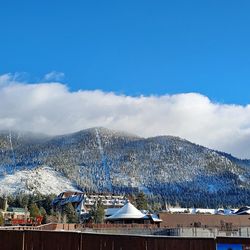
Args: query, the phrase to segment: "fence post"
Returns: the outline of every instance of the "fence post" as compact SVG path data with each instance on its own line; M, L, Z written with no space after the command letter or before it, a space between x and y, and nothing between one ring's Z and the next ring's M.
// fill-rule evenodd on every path
M25 230L23 230L22 233L22 250L25 250Z
M82 243L83 237L82 238L82 233L83 232L79 233L80 236L79 245L80 243L79 250L82 250L83 242Z

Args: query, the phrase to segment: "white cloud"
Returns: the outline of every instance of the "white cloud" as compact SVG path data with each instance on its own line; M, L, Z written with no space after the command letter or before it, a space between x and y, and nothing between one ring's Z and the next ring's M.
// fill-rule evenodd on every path
M0 75L0 87L4 86L5 85L9 84L12 78L11 74L3 74L5 75Z
M50 82L57 81L55 82L63 80L65 75L63 72L52 71L48 73L44 76L44 80Z
M40 83L32 84L22 83L15 80L9 75L0 76L0 129L9 129L22 130L52 134L61 134L81 130L86 128L99 126L131 132L146 137L160 135L175 135L206 146L231 153L239 157L250 157L249 146L250 148L250 105L245 106L235 105L227 105L211 102L208 97L197 93L192 93L172 95L154 96L144 96L134 97L116 94L111 92L107 93L99 90L93 91L82 90L77 92L70 92L65 85L58 83Z

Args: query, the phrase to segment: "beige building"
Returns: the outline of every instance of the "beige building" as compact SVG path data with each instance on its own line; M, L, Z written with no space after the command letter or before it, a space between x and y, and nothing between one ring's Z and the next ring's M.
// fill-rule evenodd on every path
M17 225L19 220L21 224L22 220L23 222L30 218L30 214L28 210L29 209L14 207L8 207L7 199L5 198L3 199L1 199L1 204L0 213L2 216L4 220L5 224L12 224L12 221L16 219Z

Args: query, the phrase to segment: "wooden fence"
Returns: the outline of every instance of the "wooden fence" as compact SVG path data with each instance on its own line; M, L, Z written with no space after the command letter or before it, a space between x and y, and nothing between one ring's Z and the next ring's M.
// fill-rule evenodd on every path
M0 232L0 249L3 250L216 250L216 243L225 243L229 244L238 243L250 245L250 238L230 238L226 237L214 238L192 238L170 237L144 236L96 234L92 234L75 232L42 231L17 231L5 230Z

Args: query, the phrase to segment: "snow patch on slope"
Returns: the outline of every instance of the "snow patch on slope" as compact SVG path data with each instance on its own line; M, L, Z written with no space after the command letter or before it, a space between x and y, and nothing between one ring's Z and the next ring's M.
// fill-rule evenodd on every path
M69 180L60 173L48 167L36 168L38 169L16 171L14 174L10 174L0 177L0 195L12 194L25 193L27 194L32 193L36 193L38 192L45 195L50 194L58 194L64 191L71 190L77 190L76 186Z

